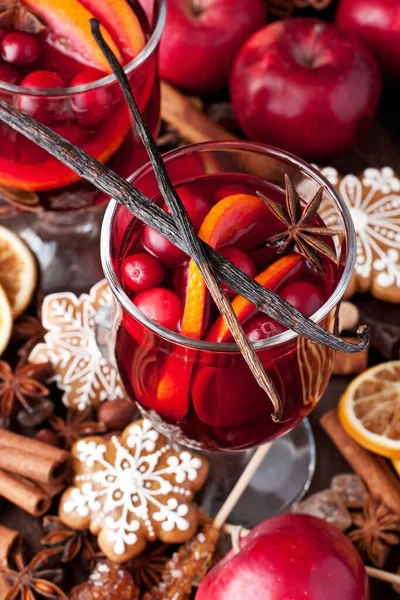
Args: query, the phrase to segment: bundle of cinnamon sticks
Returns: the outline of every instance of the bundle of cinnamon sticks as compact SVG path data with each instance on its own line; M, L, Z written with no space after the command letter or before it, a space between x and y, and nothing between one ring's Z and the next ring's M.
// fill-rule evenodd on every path
M65 488L64 482L67 475L70 456L68 452L26 437L0 429L0 496L11 502L35 517L41 516L46 513L51 503L51 499Z

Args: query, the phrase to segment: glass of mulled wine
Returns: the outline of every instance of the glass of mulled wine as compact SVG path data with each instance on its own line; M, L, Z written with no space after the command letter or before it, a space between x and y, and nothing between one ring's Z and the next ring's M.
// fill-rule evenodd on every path
M43 123L126 178L148 160L120 89L90 31L90 18L94 16L100 20L105 38L123 64L137 102L153 134L157 135L160 119L160 99L157 51L166 15L165 0L155 0L153 13L147 16L139 3L132 0L109 0L104 4L95 0L70 0L67 11L62 0L22 0L11 22L0 24L0 98L12 104L23 112ZM53 157L2 122L0 128L0 219L4 219L4 224L19 232L36 254L42 269L42 287L47 292L65 289L65 280L75 292L84 291L102 276L98 250L101 219L107 197Z
M332 350L300 336L258 311L254 306L228 288L227 293L248 337L253 343L283 402L283 418L278 424L271 419L273 409L270 399L257 384L215 306L193 261L154 230L138 221L129 211L112 201L108 207L103 224L101 246L103 268L114 295L113 342L115 346L115 359L128 394L136 402L141 413L175 442L213 454L214 483L218 490L203 503L214 513L232 485L231 473L240 474L252 448L277 438L234 515L238 522L251 524L283 509L303 495L311 480L315 462L314 444L307 416L321 398L331 374L334 355ZM186 207L199 236L267 288L275 292L327 330L334 332L338 306L353 271L355 240L352 223L347 208L335 191L318 171L304 162L280 150L248 142L211 142L187 147L165 154L165 163L178 193ZM322 202L310 225L324 229L324 213L334 214L337 234L328 239L337 261L321 256L324 274L317 272L294 245L281 254L281 243L266 243L269 238L286 228L256 192L285 207L285 175L289 176L305 206L321 185L324 189ZM165 208L151 166L145 165L132 178L132 183L156 203ZM242 507L250 502L254 510L250 521Z

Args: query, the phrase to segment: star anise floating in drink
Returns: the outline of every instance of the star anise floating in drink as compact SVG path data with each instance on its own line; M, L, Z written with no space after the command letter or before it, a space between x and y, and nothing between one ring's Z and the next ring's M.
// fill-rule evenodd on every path
M365 554L371 561L374 564L379 567L383 566L390 551L390 547L400 544L400 518L389 510L383 503L369 496L364 505L363 513L357 513L353 518L353 523L356 529L348 534L349 539L355 543L361 552Z
M256 193L268 206L275 217L285 225L286 229L273 235L267 240L268 244L283 242L278 252L285 253L291 245L296 244L299 251L319 273L324 274L325 272L322 261L321 255L326 256L337 264L337 258L332 248L327 243L320 239L320 236L332 237L338 235L336 231L321 224L321 226L315 225L312 222L321 204L324 189L320 187L308 204L302 210L301 200L289 176L285 174L286 198L286 208L259 192Z
M35 34L39 34L45 27L41 20L25 6L21 4L18 0L0 0L0 29L8 29L12 27L16 30Z
M106 430L106 426L101 422L95 421L93 420L92 409L89 407L81 411L76 411L68 410L67 415L65 419L55 415L50 418L50 424L56 435L64 441L64 447L69 450L75 442L83 437L91 435L98 435L103 434Z
M14 371L6 361L0 361L0 415L5 420L9 419L15 412L18 404L28 413L32 412L33 406L43 398L49 395L49 390L42 382L46 380L51 373L51 366L47 363L19 365Z
M6 596L7 600L33 600L39 597L68 600L67 596L55 582L61 580L63 573L62 569L54 568L48 568L50 559L60 553L60 549L48 549L40 551L31 561L26 564L21 550L19 547L15 552L11 560L11 567L0 564L0 575L11 587Z

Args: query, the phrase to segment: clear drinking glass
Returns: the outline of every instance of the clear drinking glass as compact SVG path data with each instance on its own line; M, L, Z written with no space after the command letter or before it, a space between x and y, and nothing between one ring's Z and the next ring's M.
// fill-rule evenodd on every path
M2 122L0 128L0 219L8 226L19 232L38 257L42 273L42 289L47 292L65 289L65 281L74 292L85 291L102 276L98 247L101 220L108 197L89 184L46 152ZM136 127L114 76L110 75L89 84L63 89L29 89L0 81L0 97L25 112L43 122L124 177L128 176L147 161L145 150L137 134ZM166 16L166 0L155 0L153 23L149 23L138 2L132 3L132 8L141 23L147 39L146 47L124 68L141 111L153 134L157 136L160 120L160 96L158 66L158 46ZM80 101L84 94L91 100L86 102Z
M102 265L115 299L113 330L116 362L128 394L136 402L141 413L173 441L214 455L214 483L216 487L231 486L231 473L240 474L252 448L278 438L248 492L253 493L252 506L260 505L261 519L280 510L299 498L310 483L315 462L315 453L309 425L304 420L322 396L331 375L334 351L289 331L253 344L264 366L272 378L284 403L283 419L279 424L271 420L272 405L269 398L257 385L235 344L229 343L217 344L202 340L195 340L163 328L145 317L132 302L121 285L119 267L124 249L129 241L126 236L136 235L134 216L113 200L108 207L103 224L101 244ZM350 279L355 259L355 235L347 207L327 180L315 169L306 163L280 150L248 142L211 142L187 147L168 153L164 160L174 183L187 183L198 178L224 174L228 183L230 174L247 174L268 182L284 192L284 175L288 173L302 198L311 198L320 185L325 188L319 216L323 219L324 212L335 213L337 235L334 240L338 261L337 278L324 304L311 318L327 330L334 332L338 306ZM145 165L130 180L151 199L159 194L152 167ZM157 386L168 378L174 387L175 403L173 410L158 401ZM206 507L214 511L219 501L214 489L213 502L205 498ZM214 451L230 453L227 460ZM222 502L227 490L220 492Z

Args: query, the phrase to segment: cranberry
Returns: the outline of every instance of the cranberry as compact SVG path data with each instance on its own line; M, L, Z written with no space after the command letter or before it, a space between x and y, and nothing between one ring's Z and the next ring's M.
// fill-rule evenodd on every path
M21 79L20 73L15 68L10 65L2 64L0 67L0 82L3 82L15 85L17 85L20 83Z
M210 202L202 195L185 187L182 187L177 189L178 194L182 201L195 229L198 230L211 207ZM165 204L163 209L170 213L169 209Z
M156 258L145 252L139 252L126 257L122 264L122 273L124 281L129 288L135 292L139 292L159 285L163 279L164 273L162 267Z
M279 293L280 296L306 316L310 317L323 305L324 299L321 290L310 282L298 281L289 284L282 289Z
M112 97L109 89L103 86L89 91L78 93L75 95L71 103L74 111L80 123L86 125L93 125L105 119L108 115L110 111L112 101ZM90 69L81 72L74 76L70 84L71 87L86 85L96 81L102 78L105 75L99 71Z
M261 340L275 336L285 331L285 327L265 314L260 313L252 317L245 326L244 330L248 338L251 342L255 342Z
M61 108L60 99L54 99L45 96L21 95L17 101L17 108L23 112L36 119L43 122L49 121L56 117ZM63 88L65 84L61 78L57 73L43 70L30 73L21 83L21 87L44 89L56 89Z
M253 278L256 274L257 270L254 261L250 257L250 256L243 251L237 248L233 247L225 247L218 252L223 256L232 262L248 275ZM236 294L230 287L224 284L222 286L229 298L233 298Z
M176 331L180 317L181 309L180 301L177 295L170 290L160 287L156 287L140 292L133 301L137 308L149 318L163 326L171 330Z
M232 195L243 194L248 194L249 192L247 188L241 185L237 184L231 184L222 187L216 192L215 197L216 201L220 201L227 197Z
M166 238L152 228L146 225L143 232L143 244L146 249L151 254L155 256L164 264L170 266L174 266L178 265L184 261L187 255L181 250L175 246Z
M7 30L4 29L0 29L0 41L4 38L7 33Z
M5 61L16 65L27 66L34 62L39 56L42 49L38 37L29 33L17 31L13 31L4 36L1 42L1 53L2 57Z

